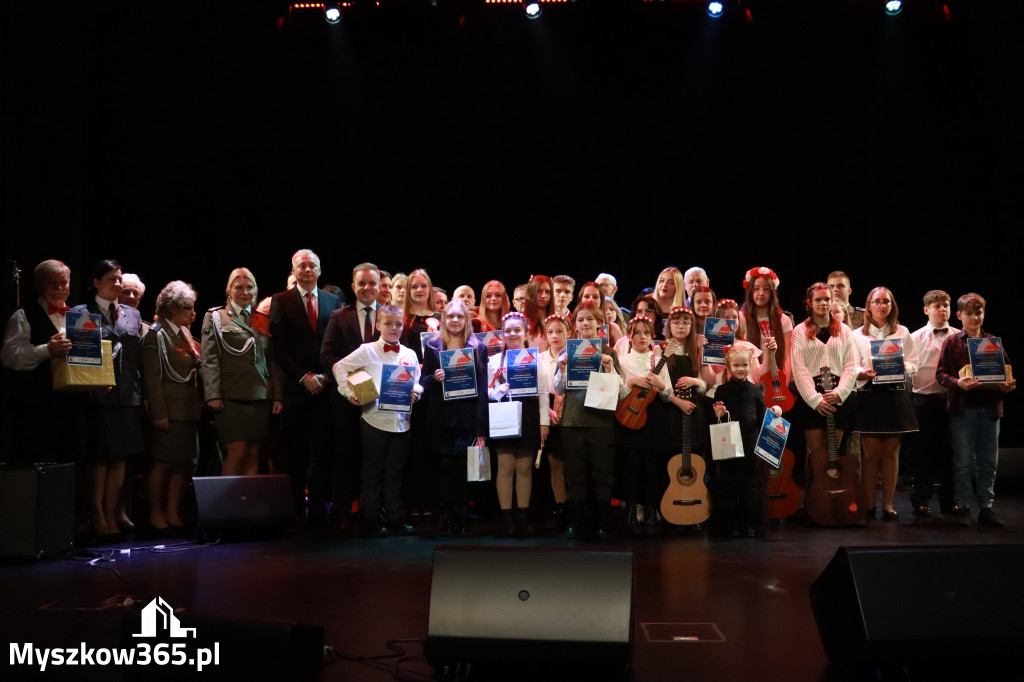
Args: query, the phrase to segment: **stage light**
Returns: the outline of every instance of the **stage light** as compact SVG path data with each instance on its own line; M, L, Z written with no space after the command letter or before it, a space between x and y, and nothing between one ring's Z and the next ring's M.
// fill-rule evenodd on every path
M524 6L527 18L532 19L538 18L542 12L540 2L534 1L527 1Z
M723 3L717 0L714 0L708 4L707 9L707 13L710 17L715 18L721 17L724 11L724 7Z
M902 11L902 0L887 0L885 3L885 10L887 15L894 16L898 14Z
M337 7L329 7L325 9L325 17L326 21L330 24L338 24L341 20L341 10Z

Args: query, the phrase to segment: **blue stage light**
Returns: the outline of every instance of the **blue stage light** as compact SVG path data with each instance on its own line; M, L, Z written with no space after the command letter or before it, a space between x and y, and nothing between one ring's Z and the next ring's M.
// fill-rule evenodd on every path
M713 18L717 18L721 17L724 11L724 7L723 3L716 0L708 3L707 11L708 15Z
M898 14L902 11L902 0L887 0L885 3L885 10L887 15L894 16Z

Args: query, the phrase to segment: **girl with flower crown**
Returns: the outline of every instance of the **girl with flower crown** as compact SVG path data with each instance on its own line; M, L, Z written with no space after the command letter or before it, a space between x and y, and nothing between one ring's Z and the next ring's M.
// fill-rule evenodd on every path
M549 431L549 395L541 376L540 364L538 360L538 396L525 396L510 398L522 403L522 435L518 438L493 440L492 447L497 451L498 469L495 480L501 513L502 533L507 535L526 534L534 531L529 516L529 507L532 488L532 466L536 453L543 446ZM509 395L510 390L506 366L507 351L525 349L530 325L526 316L518 312L509 312L502 319L504 350L490 358L488 364L488 395L491 401L499 401ZM512 507L514 490L516 494L517 510Z
M557 366L558 356L564 351L570 328L569 318L559 314L552 314L544 320L545 333L548 349L542 352L539 357L540 389L548 391L549 397L549 433L544 445L544 453L549 464L551 485L555 506L554 514L556 527L560 530L565 529L568 494L566 489L564 456L565 450L560 424L565 395L554 394L553 379Z
M778 297L779 277L768 267L754 267L747 272L744 279L745 299L740 313L737 337L748 341L763 352L751 379L756 382L770 367L770 354L774 357L777 367L782 369L785 377L790 377L790 343L794 325L792 319L782 311Z

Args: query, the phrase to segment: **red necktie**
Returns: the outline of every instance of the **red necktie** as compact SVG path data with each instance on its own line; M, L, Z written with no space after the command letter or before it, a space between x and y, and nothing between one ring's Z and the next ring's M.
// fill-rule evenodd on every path
M400 345L384 344L384 352L393 352L398 353L400 349Z
M312 292L307 294L307 312L314 334L317 329L317 311L315 303L315 298Z

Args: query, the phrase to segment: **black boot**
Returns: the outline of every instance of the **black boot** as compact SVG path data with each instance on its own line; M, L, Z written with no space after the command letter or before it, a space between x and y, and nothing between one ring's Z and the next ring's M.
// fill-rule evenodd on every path
M564 531L568 522L568 514L566 508L566 503L556 503L552 514L555 530L559 532Z
M530 521L528 509L520 508L517 511L517 517L520 533L526 535L532 534L536 532L536 530Z
M645 511L642 505L638 504L630 504L627 509L627 526L628 532L631 537L638 537L643 534L644 528Z
M597 502L597 517L596 540L607 540L611 537L609 529L610 501L606 500Z
M517 531L514 513L512 509L501 509L501 528L499 535L508 537L517 535Z
M566 503L566 510L568 518L568 522L562 536L566 539L578 539L582 538L584 517L582 505L578 502L571 501Z
M652 506L648 506L645 511L644 528L643 532L646 537L658 537L661 533L661 517L657 508Z

